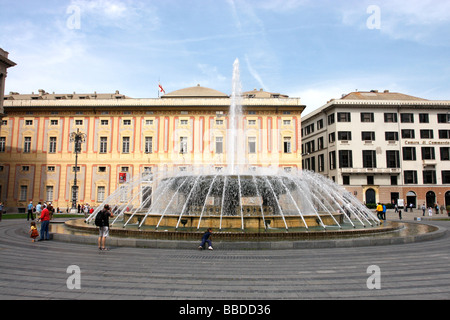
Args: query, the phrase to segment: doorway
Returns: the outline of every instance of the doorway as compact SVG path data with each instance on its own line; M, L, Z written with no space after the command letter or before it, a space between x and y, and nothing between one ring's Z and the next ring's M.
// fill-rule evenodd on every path
M375 190L370 188L371 189L367 189L365 195L366 200L366 204L369 204L376 203L376 195Z

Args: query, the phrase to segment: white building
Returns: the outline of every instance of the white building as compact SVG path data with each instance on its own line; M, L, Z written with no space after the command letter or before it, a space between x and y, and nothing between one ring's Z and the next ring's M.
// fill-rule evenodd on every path
M433 101L398 93L392 93L387 90L383 92L373 90L369 92L353 92L344 96L340 99L332 100L320 108L302 118L302 168L321 173L343 186L365 203L393 203L400 199L419 208L424 202L428 207L437 204L450 206L450 101Z

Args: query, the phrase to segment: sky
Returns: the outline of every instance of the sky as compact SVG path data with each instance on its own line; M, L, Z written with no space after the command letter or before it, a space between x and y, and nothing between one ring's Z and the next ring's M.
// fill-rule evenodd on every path
M183 88L199 85L231 94L233 62L239 58L243 91L261 89L300 98L306 106L305 115L332 100L354 91L388 90L433 100L450 100L450 0L396 0L384 1L368 0L118 0L0 0L0 47L10 53L9 58L18 64L8 70L5 92L37 93L40 88L51 93L112 93L116 91L134 98L158 98L158 81L167 93Z

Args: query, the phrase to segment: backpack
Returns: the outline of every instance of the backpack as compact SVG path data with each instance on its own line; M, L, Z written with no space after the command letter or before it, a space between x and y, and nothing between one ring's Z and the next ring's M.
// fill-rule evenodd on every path
M98 212L95 218L95 225L99 227L103 227L105 222L105 215L104 210L102 210Z

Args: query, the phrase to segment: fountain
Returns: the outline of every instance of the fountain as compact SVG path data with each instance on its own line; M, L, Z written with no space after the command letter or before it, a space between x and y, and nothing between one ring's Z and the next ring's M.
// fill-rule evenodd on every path
M131 229L156 231L160 230L181 232L198 231L211 227L221 232L267 233L283 231L297 232L313 230L347 229L360 227L364 228L378 226L380 221L348 191L321 175L307 171L296 171L286 172L279 170L278 166L259 168L250 167L248 161L245 157L242 123L242 96L239 69L239 62L237 58L233 65L232 91L229 116L230 127L227 133L227 167L220 171L208 166L191 166L188 171L172 174L165 170L157 171L134 178L108 197L104 203L108 203L114 210L114 218L110 225ZM102 204L85 222L92 223L97 212L102 209Z

